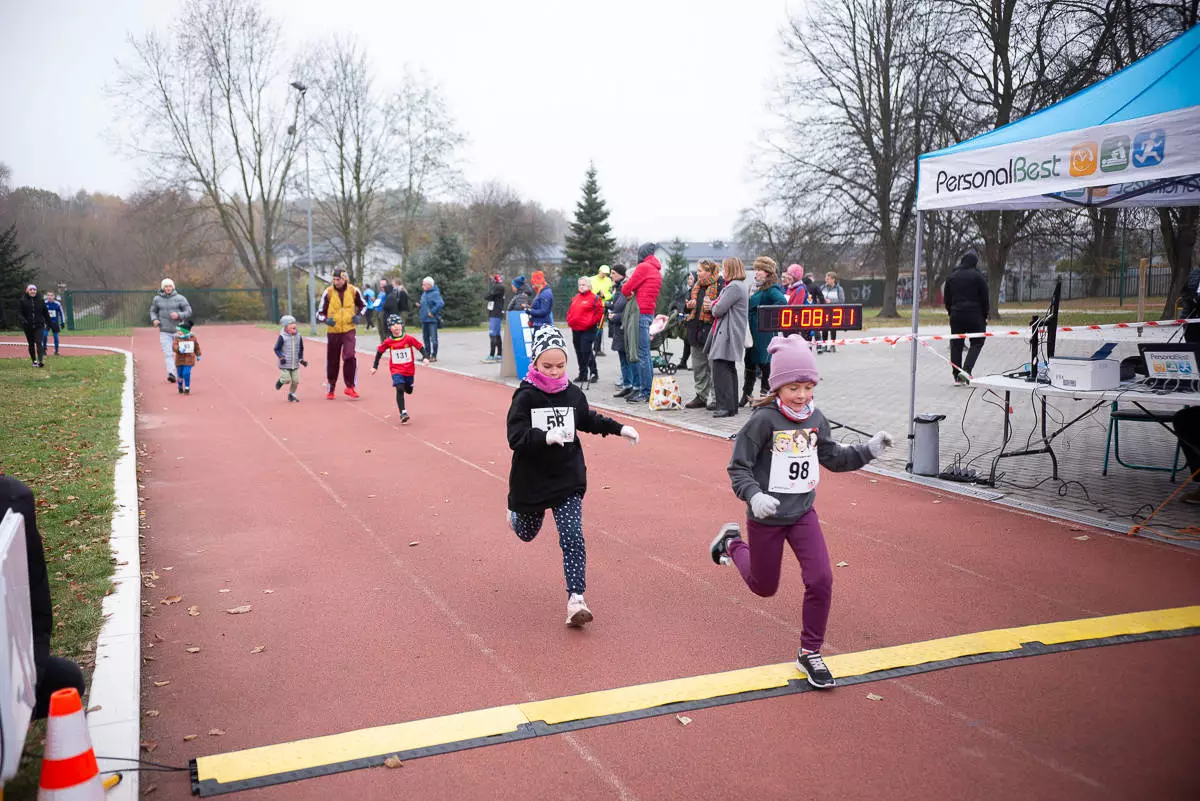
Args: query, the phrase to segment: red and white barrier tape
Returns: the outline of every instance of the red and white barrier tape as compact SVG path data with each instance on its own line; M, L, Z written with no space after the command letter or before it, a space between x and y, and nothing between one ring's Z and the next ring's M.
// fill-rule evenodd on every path
M903 334L858 338L844 338L825 343L836 345L885 343L893 346L916 339L920 341L933 341L1016 336L1025 337L1030 336L1030 330L990 331L960 334L946 334L924 335ZM1055 329L1060 332L1072 332L1117 329L1130 329L1146 327L1170 327L1200 323L1200 318L1187 319L1113 323L1081 326L1062 326Z

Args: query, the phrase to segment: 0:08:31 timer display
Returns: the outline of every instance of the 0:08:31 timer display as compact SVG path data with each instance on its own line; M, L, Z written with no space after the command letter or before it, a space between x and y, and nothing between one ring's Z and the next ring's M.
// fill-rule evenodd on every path
M862 306L858 304L835 304L833 305L808 305L762 306L758 308L758 330L762 332L800 332L814 330L862 330Z

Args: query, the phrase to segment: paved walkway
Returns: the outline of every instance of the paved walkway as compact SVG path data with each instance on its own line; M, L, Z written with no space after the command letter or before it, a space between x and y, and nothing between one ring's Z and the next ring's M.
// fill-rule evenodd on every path
M1161 504L1178 487L1165 473L1131 470L1112 463L1108 476L1101 476L1109 411L1107 403L1056 441L1061 481L1052 480L1048 455L1001 460L998 486L934 482L978 497L1039 511L1049 510L1066 518L1125 532ZM828 417L848 427L837 434L845 441L858 441L861 432L890 431L899 443L877 464L898 475L906 475L910 344L845 345L836 353L817 356L823 379L816 398ZM924 347L918 347L917 412L946 415L940 427L942 469L957 463L986 477L1002 439L1001 396L982 390L956 387L950 379L949 365ZM602 381L586 390L590 402L643 418L724 436L733 436L747 419L744 413L732 418L714 419L705 409L658 412L612 400L612 384L618 368L615 353L598 360ZM487 347L486 332L442 333L438 367L501 382L499 365L479 362ZM1121 427L1122 456L1128 461L1145 464L1168 464L1174 454L1175 440L1162 426L1135 423ZM1061 355L1089 355L1105 342L1119 343L1112 359L1137 354L1138 335L1132 330L1060 334L1057 351ZM988 339L976 368L977 376L1015 370L1028 361L1028 344L1019 337ZM1172 501L1150 523L1169 540L1185 527L1200 525L1200 509ZM1015 431L1009 449L1030 438L1034 425L1029 396L1013 395ZM1093 404L1056 400L1050 404L1050 421L1071 420ZM685 402L694 395L691 371L680 370L676 375ZM1173 329L1150 329L1143 341L1164 341ZM862 336L907 333L906 328L865 331ZM671 340L669 348L678 362L683 343ZM926 327L923 334L949 333L948 327ZM945 342L932 345L945 356L948 352Z
M800 573L789 561L779 595L764 600L749 593L732 570L712 566L706 546L717 525L742 513L725 477L728 443L681 429L642 423L642 444L588 438L589 492L585 504L590 602L597 620L584 631L565 629L560 555L552 529L527 545L504 529L509 388L428 368L419 371L410 426L398 427L387 376L363 377L360 401L322 399L318 369L305 370L299 405L274 392L273 333L253 328L211 327L199 333L206 354L187 397L163 381L154 332L136 333L139 464L145 513L144 738L156 761L178 765L195 756L506 704L778 662L793 655L799 633ZM1198 791L1191 735L1200 706L1193 670L1200 657L1200 637L1187 637L960 668L873 684L878 702L856 687L695 711L688 727L671 715L413 761L398 770L375 768L249 792L254 799L794 799L1193 798ZM1065 524L859 471L823 478L819 503L838 581L825 651L843 653L993 628L1187 605L1200 601L1200 553L1089 529L1086 540ZM157 799L189 798L186 775L149 775ZM313 343L308 360L322 364L322 347Z

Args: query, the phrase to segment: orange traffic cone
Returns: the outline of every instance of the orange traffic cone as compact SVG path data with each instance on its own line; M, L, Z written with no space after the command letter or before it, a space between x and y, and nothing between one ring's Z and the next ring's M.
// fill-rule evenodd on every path
M39 786L38 801L104 801L104 792L79 694L74 687L53 692L50 699L47 733Z

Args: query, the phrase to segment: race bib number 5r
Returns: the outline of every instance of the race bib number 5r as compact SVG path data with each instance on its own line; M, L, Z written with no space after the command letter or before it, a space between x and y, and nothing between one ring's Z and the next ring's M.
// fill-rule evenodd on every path
M796 429L797 430L774 431L772 439L772 453L768 492L788 494L800 494L812 492L819 483L819 465L817 457L816 441L817 429Z
M560 428L565 430L565 442L573 442L575 438L575 420L573 407L546 407L531 409L531 422L533 427L548 432L554 429Z

